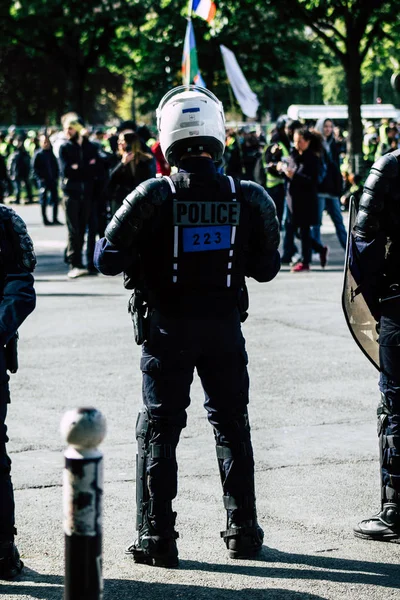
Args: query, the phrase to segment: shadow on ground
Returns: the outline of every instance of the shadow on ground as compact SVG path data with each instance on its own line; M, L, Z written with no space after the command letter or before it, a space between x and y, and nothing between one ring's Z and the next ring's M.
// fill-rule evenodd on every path
M400 584L400 573L398 564L380 563L310 555L284 553L271 548L264 547L263 554L257 561L257 565L249 565L234 563L224 564L204 563L182 559L179 571L219 573L269 579L290 580L302 580L330 582L354 585L364 585L398 589ZM324 596L288 590L283 587L263 589L249 588L238 590L192 585L166 584L135 581L134 574L150 567L132 564L132 580L105 579L104 584L104 599L126 600L134 598L136 600L174 600L188 598L215 600L260 600L271 599L316 600L324 600ZM15 597L27 596L40 600L54 600L62 598L64 581L63 577L54 575L43 575L27 568L19 581L12 584L0 583L0 595L6 599L7 592Z

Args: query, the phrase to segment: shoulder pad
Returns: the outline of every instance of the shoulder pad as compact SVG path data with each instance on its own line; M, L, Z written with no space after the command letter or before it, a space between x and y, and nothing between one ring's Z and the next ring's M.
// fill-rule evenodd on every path
M360 207L365 209L369 212L380 212L383 208L385 196L390 190L391 185L400 173L400 166L396 155L400 154L398 150L394 152L387 154L379 158L373 165L364 184L363 191L360 201Z
M263 187L255 182L247 181L241 181L240 184L242 190L244 201L247 202L252 210L261 222L262 228L262 236L267 246L276 249L279 245L280 240L279 223L277 217L275 204L272 199Z
M152 205L159 205L163 203L169 195L168 192L170 189L168 182L163 178L151 178L140 184L128 195L124 201L125 202L133 206L135 204L143 202L143 201L148 202L150 201Z
M258 206L261 208L267 208L275 211L275 205L272 199L263 187L255 182L242 180L240 183L244 198L249 204L255 207Z
M399 158L400 160L400 151L396 149L396 151L386 154L378 159L372 166L371 171L375 171L379 173L384 177L390 179L396 178L400 171Z
M171 196L171 190L167 181L162 178L152 178L138 185L125 199L121 207L117 210L105 231L105 236L109 242L117 246L126 248L130 246L142 228L145 221L152 217L155 211L155 207L160 205Z
M363 192L360 199L359 208L354 226L354 230L358 236L367 239L374 237L382 229L381 214L385 206L385 200L390 193L393 184L400 173L400 166L399 161L400 155L400 151L396 150L381 157L373 164L364 185Z
M3 205L0 205L0 218L3 223L9 223L9 227L12 239L15 243L14 251L18 252L19 256L19 263L20 267L30 272L33 272L36 265L36 257L32 240L27 231L26 224L18 214L12 209Z

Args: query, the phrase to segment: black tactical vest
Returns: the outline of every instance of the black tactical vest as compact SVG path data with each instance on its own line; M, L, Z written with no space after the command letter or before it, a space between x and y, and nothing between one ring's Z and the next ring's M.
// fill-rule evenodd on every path
M144 242L145 247L141 253L145 284L149 291L150 303L169 313L201 315L218 315L230 312L237 304L239 291L244 282L245 250L248 244L249 228L249 207L242 200L240 186L230 177L217 174L210 178L199 174L180 173L167 178L171 191L170 197L159 207L158 216L153 220L151 233Z

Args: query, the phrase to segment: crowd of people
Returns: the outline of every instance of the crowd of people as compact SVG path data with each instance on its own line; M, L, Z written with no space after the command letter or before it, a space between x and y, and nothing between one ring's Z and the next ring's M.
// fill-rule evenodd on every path
M26 133L12 128L0 135L0 200L16 204L22 203L22 192L25 187L24 203L33 203L35 188L39 197L44 225L62 225L58 218L60 200L62 199L68 233L65 260L69 267L68 276L74 278L84 275L94 275L98 273L93 264L94 245L97 237L102 237L107 224L126 196L140 183L156 175L170 173L170 168L161 154L157 140L152 140L150 131L145 127L137 128L133 121L123 122L119 128L108 132L100 128L90 131L76 113L68 113L62 117L62 130L46 129L39 132L30 131ZM48 213L49 205L52 210L51 217Z
M346 143L342 132L331 119L321 119L315 123L306 124L281 115L270 133L268 141L254 129L243 130L237 134L232 131L228 131L225 172L237 177L241 164L244 177L254 181L265 187L275 203L283 237L282 264L290 265L293 273L309 271L314 253L323 268L327 262L328 249L321 239L321 227L324 210L328 213L333 222L340 245L345 250L347 236L342 213L348 208L350 196L360 197L362 187L362 179L360 174L351 173L346 152Z
M140 183L152 177L171 174L171 168L160 149L160 142L147 126L137 127L133 121L126 121L113 128L87 128L77 113L68 113L62 117L62 130L50 127L26 132L13 126L0 133L0 202L32 203L38 195L44 225L61 225L59 218L59 205L62 198L68 232L68 242L65 254L69 278L98 273L93 266L93 251L96 238L102 237L106 226L127 195ZM351 172L346 151L346 133L329 118L307 125L284 115L278 118L274 127L267 136L259 127L226 128L225 153L218 166L219 172L243 180L253 181L263 186L274 200L283 238L282 264L290 265L292 273L309 271L313 258L323 267L327 264L328 249L321 239L322 218L325 210L332 219L340 245L345 250L347 236L342 213L348 208L350 195L359 198L363 183L361 174ZM399 146L399 130L396 123L385 120L381 124L366 123L363 150L366 169L379 157ZM86 247L86 256L81 255Z

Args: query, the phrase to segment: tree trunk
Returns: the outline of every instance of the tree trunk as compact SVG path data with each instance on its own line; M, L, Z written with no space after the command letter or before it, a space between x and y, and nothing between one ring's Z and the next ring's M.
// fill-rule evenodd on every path
M84 88L87 74L85 69L80 65L70 65L66 73L66 91L65 106L66 112L73 111L78 113L83 118L85 118Z
M348 135L347 150L350 160L350 164L354 173L358 173L362 174L363 166L362 148L363 134L363 127L361 119L361 105L362 101L361 84L361 59L359 51L359 45L353 44L347 48L346 63L345 67L348 99Z

